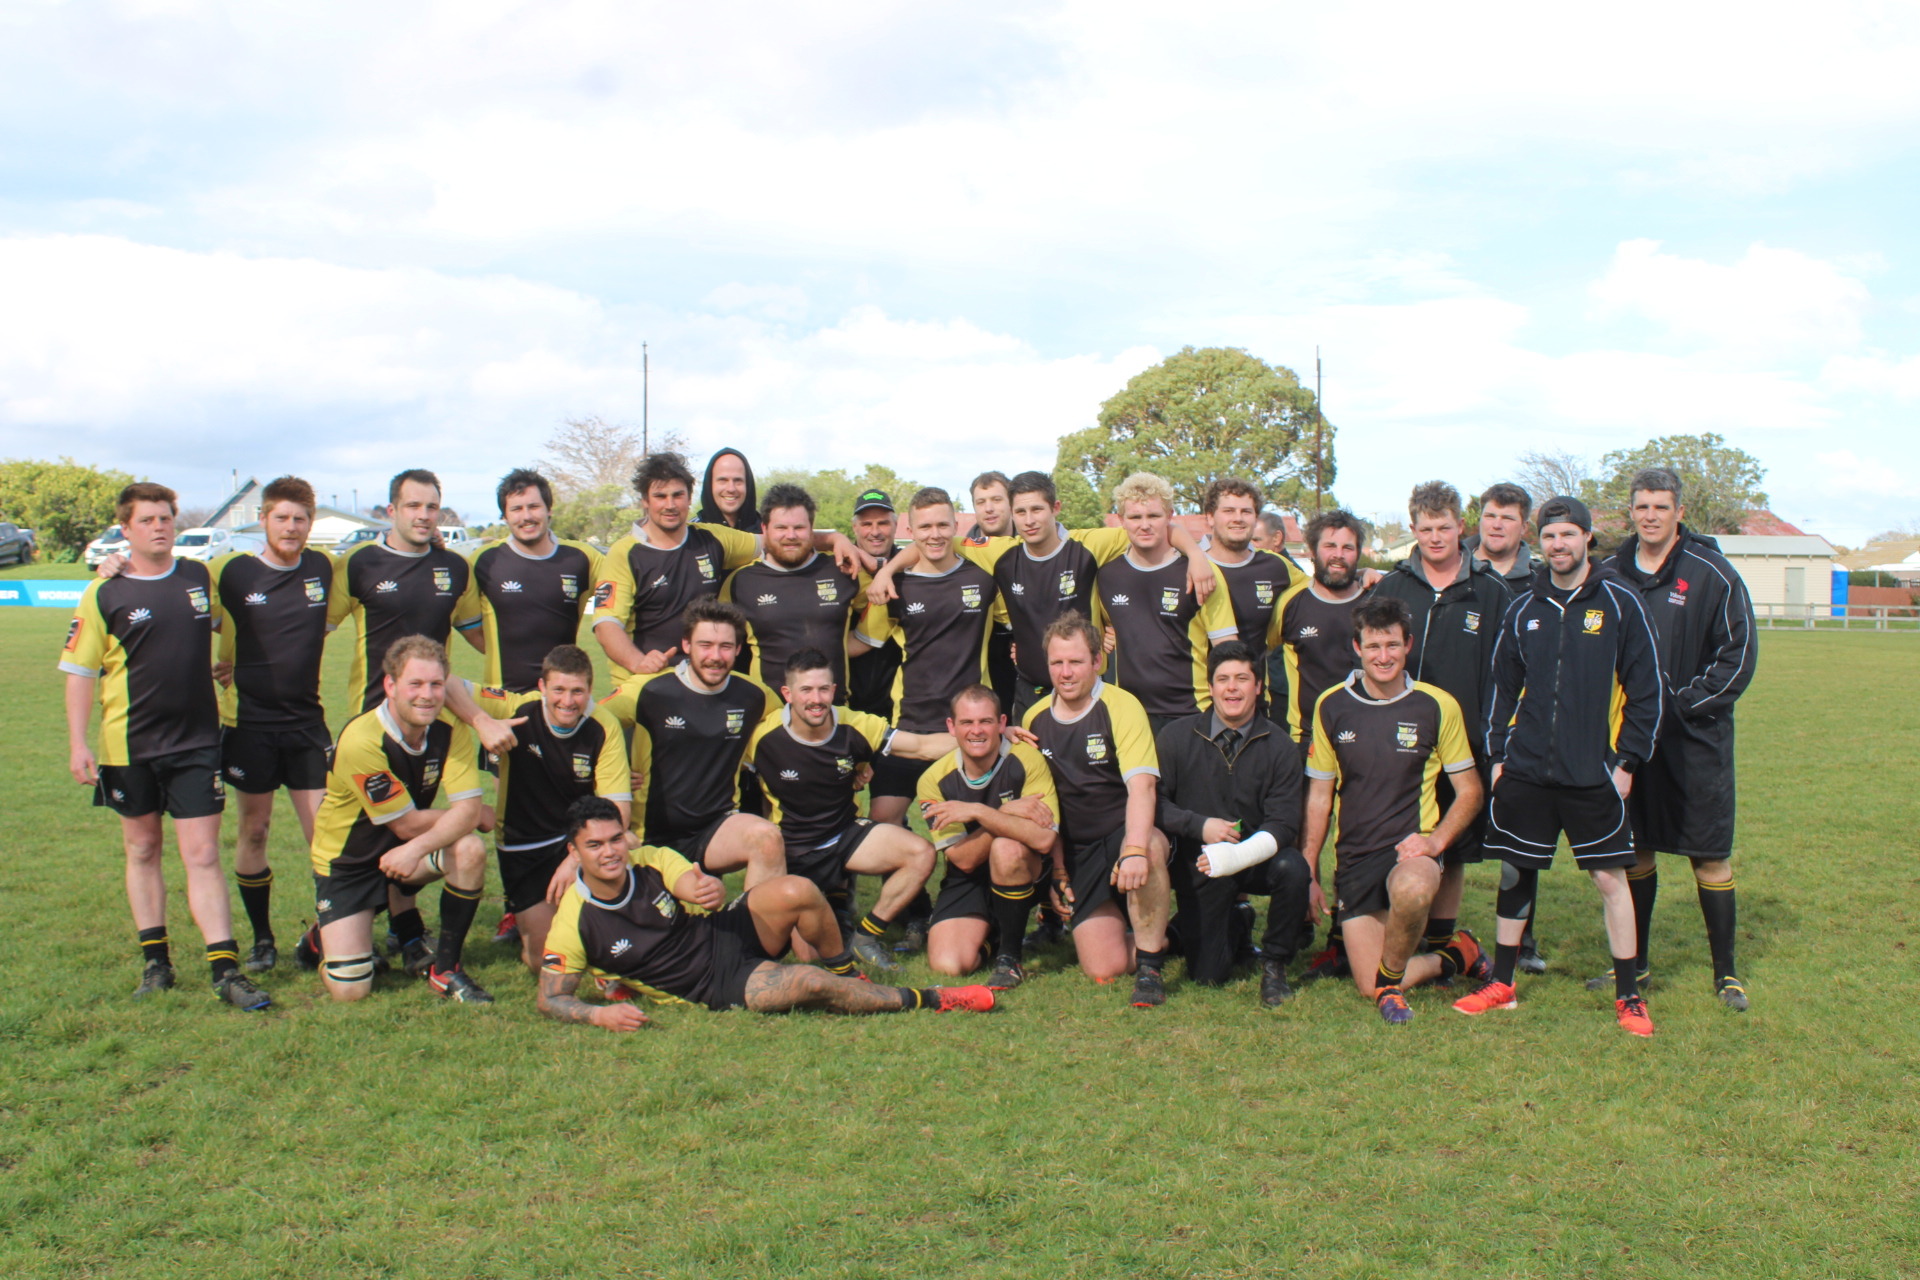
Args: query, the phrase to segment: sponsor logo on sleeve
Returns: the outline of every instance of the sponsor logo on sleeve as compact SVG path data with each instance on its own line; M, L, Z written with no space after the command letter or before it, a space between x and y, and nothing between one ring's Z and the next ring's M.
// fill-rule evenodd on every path
M64 650L71 651L76 647L83 628L83 620L77 617L70 620L68 632L64 646Z
M604 581L596 584L592 598L593 607L602 608L606 606L613 596L615 585L612 581Z
M355 782L371 804L383 804L395 794L398 788L397 780L389 773L384 770L371 773L355 775Z

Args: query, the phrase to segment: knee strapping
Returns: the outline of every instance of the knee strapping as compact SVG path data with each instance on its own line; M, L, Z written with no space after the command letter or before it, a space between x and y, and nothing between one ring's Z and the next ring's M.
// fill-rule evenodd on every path
M1496 911L1499 918L1524 920L1530 917L1537 891L1538 873L1536 869L1517 867L1509 863L1503 866L1501 885L1496 900Z
M348 985L370 982L373 975L373 957L370 952L359 955L324 959L322 966L323 973L330 981Z

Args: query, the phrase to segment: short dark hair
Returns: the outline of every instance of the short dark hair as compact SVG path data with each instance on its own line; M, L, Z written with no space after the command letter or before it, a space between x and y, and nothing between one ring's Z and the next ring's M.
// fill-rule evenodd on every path
M1489 487L1479 498L1479 505L1482 511L1491 504L1518 508L1523 522L1530 517L1533 505L1531 495L1524 487L1508 482L1500 482Z
M791 685L795 673L825 669L830 672L834 669L831 660L822 650L812 647L807 647L798 650L790 656L783 669L782 677L783 683Z
M571 845L588 824L599 821L611 821L626 827L618 806L613 801L599 795L586 795L579 798L569 807L566 817L566 840Z
M678 481L692 494L695 488L694 478L685 459L680 454L669 451L658 451L645 456L632 475L632 488L644 501L653 485Z
M505 515L507 498L528 488L534 488L539 491L543 504L551 509L553 504L551 484L542 474L529 468L514 468L498 484L496 495L500 512Z
M403 484L409 482L430 485L435 491L437 496L443 492L440 480L433 471L417 468L401 471L391 479L389 489L389 504L396 504Z
M762 497L759 508L759 515L763 528L769 521L772 510L802 507L807 511L810 525L817 519L817 504L806 489L797 484L782 482L770 486Z
M704 623L724 624L733 627L737 644L745 644L747 635L747 621L742 611L732 604L718 600L715 596L707 595L697 599L687 607L683 615L683 641L690 641L697 625Z
M1413 628L1412 615L1406 603L1397 597L1376 594L1365 599L1354 607L1352 614L1352 639L1357 643L1361 640L1364 631L1385 631L1396 626L1402 630L1403 638L1411 640Z
M1264 664L1260 661L1260 657L1250 645L1238 640L1230 640L1214 646L1209 652L1207 662L1208 678L1210 682L1220 666L1230 662L1244 662L1249 664L1257 683L1264 686Z
M1309 554L1316 550L1321 537L1330 530L1345 529L1353 533L1358 547L1364 549L1367 541L1367 531L1365 523L1345 509L1332 509L1316 515L1309 523L1304 532L1305 543Z
M1409 520L1416 523L1422 515L1431 516L1449 514L1458 519L1464 514L1461 497L1457 489L1444 481L1434 480L1417 485L1412 491L1409 500Z
M1256 520L1256 527L1264 527L1270 535L1277 532L1284 534L1285 528L1285 516L1280 512L1270 507L1261 511Z
M989 470L975 477L969 485L969 495L977 492L980 488L997 485L1006 490L1011 500L1011 482L1005 473L997 470Z
M541 671L541 680L553 674L569 675L585 679L591 684L593 675L593 664L589 655L579 646L572 644L562 644L554 647L543 657Z
M1673 470L1662 467L1650 467L1637 470L1630 481L1629 501L1640 492L1667 492L1672 493L1676 507L1683 501L1683 485L1681 479Z
M1099 633L1085 614L1073 609L1068 609L1057 616L1048 626L1043 634L1043 650L1057 639L1078 637L1084 640L1088 647L1090 655L1096 659L1101 656L1102 641Z
M1034 471L1025 471L1014 476L1009 483L1009 495L1010 501L1024 493L1040 493L1049 504L1058 502L1055 482L1045 473Z
M908 505L909 514L936 505L946 505L953 508L953 500L947 491L939 487L928 486L920 489L913 495Z
M961 703L967 701L979 701L991 703L997 716L1002 709L998 694L989 686L977 682L968 685L953 695L949 702L949 713L956 716Z
M1226 496L1250 498L1257 514L1261 508L1265 497L1260 489L1249 481L1232 477L1215 480L1209 484L1204 495L1202 507L1203 512L1210 515L1215 512L1221 499Z
M262 521L276 504L289 500L305 508L311 518L316 508L316 496L311 484L300 478L288 475L276 478L263 488L259 510Z
M154 482L140 481L125 486L116 500L116 521L123 525L130 521L134 503L139 502L167 503L177 518L178 512L177 494L172 489Z

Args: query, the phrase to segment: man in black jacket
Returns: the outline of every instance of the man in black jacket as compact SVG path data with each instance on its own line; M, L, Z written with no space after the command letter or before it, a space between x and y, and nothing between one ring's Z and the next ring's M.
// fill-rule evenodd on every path
M1627 874L1635 909L1638 980L1646 981L1648 932L1657 888L1656 849L1690 858L1710 947L1717 993L1727 1008L1744 1012L1749 1000L1735 970L1735 894L1730 864L1735 818L1734 705L1752 678L1758 654L1751 601L1743 581L1712 540L1692 532L1683 523L1682 482L1672 470L1655 468L1638 471L1630 485L1630 511L1635 530L1615 552L1608 565L1637 591L1656 633L1666 694L1666 712L1658 744L1628 800L1639 863Z
M1203 985L1221 985L1228 979L1234 950L1230 936L1235 897L1242 893L1271 895L1263 946L1261 1000L1276 1006L1292 995L1284 972L1295 950L1308 906L1309 870L1296 845L1302 798L1300 750L1283 728L1259 714L1263 665L1253 648L1236 640L1213 647L1207 660L1213 709L1170 722L1157 735L1160 775L1157 824L1173 843L1168 869L1180 915L1189 978Z
M1662 689L1655 640L1638 594L1608 567L1590 562L1591 516L1579 500L1555 496L1540 508L1541 546L1547 565L1507 612L1496 644L1487 743L1493 783L1485 845L1518 872L1499 892L1494 973L1490 981L1454 1005L1468 1015L1515 1007L1514 971L1525 920L1532 914L1539 870L1551 865L1558 839L1564 831L1578 866L1591 874L1600 893L1615 970L1616 1015L1623 1029L1645 1037L1654 1031L1632 969L1633 909L1623 869L1636 861L1625 804L1639 766L1650 757L1661 725Z
M1463 523L1459 491L1442 481L1417 485L1409 499L1409 522L1416 540L1414 553L1383 577L1373 592L1405 602L1412 620L1412 642L1406 670L1411 679L1444 689L1460 705L1475 760L1484 781L1486 712L1490 698L1492 649L1512 594L1495 571L1467 553L1462 543ZM1432 953L1453 943L1467 865L1483 861L1484 809L1476 808L1472 822L1445 849L1442 875L1426 923L1425 948ZM1444 810L1455 795L1450 774L1441 773L1438 799Z

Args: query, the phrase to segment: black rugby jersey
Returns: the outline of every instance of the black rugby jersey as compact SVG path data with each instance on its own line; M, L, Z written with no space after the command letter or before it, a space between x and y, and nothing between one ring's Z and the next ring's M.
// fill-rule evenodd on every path
M615 801L633 800L627 748L619 721L603 708L593 707L570 732L551 725L540 692L513 693L492 688L475 691L482 711L501 720L525 715L526 722L513 728L517 745L499 758L499 781L494 804L499 820L497 847L503 850L534 848L564 838L570 806L583 796L596 795Z
M624 894L609 902L593 897L578 878L556 909L543 950L543 971L558 974L577 974L592 970L615 978L661 1002L705 1000L712 970L713 945L710 919L702 908L676 899L670 890L694 866L671 849L643 845L630 854L632 865Z
M1287 681L1287 727L1296 741L1304 741L1311 727L1312 711L1320 695L1346 678L1356 665L1352 633L1352 610L1367 596L1365 591L1344 602L1328 602L1315 593L1311 579L1304 576L1283 597L1273 619L1270 640L1283 648Z
M555 646L576 643L582 616L591 610L594 587L600 576L600 556L588 543L560 540L546 557L529 556L510 538L484 546L473 556L472 567L485 644L483 685L518 692L532 690L539 679L543 659Z
M1069 608L1093 619L1096 574L1100 566L1125 554L1131 542L1123 528L1102 527L1060 532L1060 545L1048 556L1036 557L1021 539L993 538L978 546L963 546L962 555L992 571L1013 634L1015 664L1022 678L1043 688L1050 686L1043 636L1047 627Z
M687 674L685 662L660 673L632 677L601 705L623 725L634 728L631 752L633 773L645 779L644 793L635 797L643 806L643 833L652 844L693 834L737 809L739 774L750 735L779 700L759 682L735 672L719 690L708 692Z
M852 657L848 661L849 687L847 702L848 708L887 718L894 714L893 690L902 662L901 648L896 641L890 640L885 644Z
M717 593L727 572L744 566L759 555L758 537L723 525L688 524L678 546L662 548L645 539L645 526L618 540L604 557L594 598L595 626L612 621L626 629L641 652L678 652L682 638L684 610L696 599ZM620 679L632 674L615 665L614 670Z
M761 559L735 570L721 587L720 598L734 603L747 618L751 655L746 671L771 689L784 684L786 663L794 653L806 648L817 648L830 658L839 701L845 701L848 691L846 639L865 602L860 583L837 567L830 557L816 553L806 565L788 571Z
M1336 796L1333 829L1337 856L1344 858L1388 851L1410 834L1430 834L1441 820L1437 789L1438 775L1474 768L1474 758L1459 705L1452 696L1436 686L1407 679L1401 693L1382 701L1369 696L1360 671L1354 671L1340 684L1323 692L1316 705L1311 750L1306 771L1310 777L1335 780Z
M860 766L885 753L894 730L878 717L836 707L833 731L823 742L805 742L791 731L792 710L782 705L760 723L748 746L745 761L756 772L772 804L771 819L779 825L789 850L797 852L817 846L843 832L858 815L854 776Z
M1269 647L1269 634L1272 621L1284 593L1304 577L1290 561L1266 550L1254 549L1244 561L1235 564L1213 561L1225 582L1238 639L1252 648L1259 655L1264 655Z
M897 636L904 658L895 685L895 726L912 733L944 732L952 696L974 683L987 683L987 647L998 590L992 574L962 557L949 572L936 575L915 571L899 574L895 581L898 597L883 607L868 606L857 634L862 641L875 645Z
M410 748L384 702L350 720L338 739L324 797L316 817L310 860L316 874L376 863L384 854L404 842L387 830L389 822L410 810L431 808L443 786L449 803L481 795L476 740L470 729L446 712L428 726L420 749Z
M480 611L471 568L464 557L441 546L417 554L394 551L382 538L358 544L336 563L335 587L329 598L329 621L338 626L350 616L356 619L359 630L349 680L349 689L359 700L362 711L371 709L385 699L382 665L387 648L398 638L419 633L446 645L454 628L465 630L480 624Z
M282 568L253 553L234 553L219 558L211 568L215 592L226 615L220 648L222 658L233 661L231 722L245 728L280 730L325 726L320 683L334 565L328 555L306 548L294 567Z
M1128 796L1127 781L1138 774L1159 775L1157 752L1146 711L1131 693L1103 681L1095 682L1090 706L1073 720L1062 720L1055 712L1053 695L1042 699L1028 712L1024 726L1036 735L1057 792L1061 831L1076 846L1096 842L1125 825Z
M71 622L58 669L71 674L98 677L97 695L102 706L99 763L116 766L220 744L220 718L212 675L213 637L220 611L206 563L176 558L167 573L154 577L122 576L88 581Z
M1024 743L1008 744L1002 741L998 758L986 774L975 778L967 773L965 760L957 749L929 766L919 780L915 800L923 808L946 800L982 804L995 809L1021 797L1037 797L1044 800L1057 821L1060 804L1046 759L1037 748ZM937 849L944 850L976 834L981 829L977 823L949 823L929 832Z
M1107 669L1109 681L1136 696L1151 715L1184 715L1212 707L1206 670L1207 654L1213 643L1233 638L1236 633L1225 581L1218 566L1214 566L1216 589L1202 605L1188 588L1188 559L1178 554L1159 567L1143 568L1127 554L1100 567L1095 593L1117 642Z

